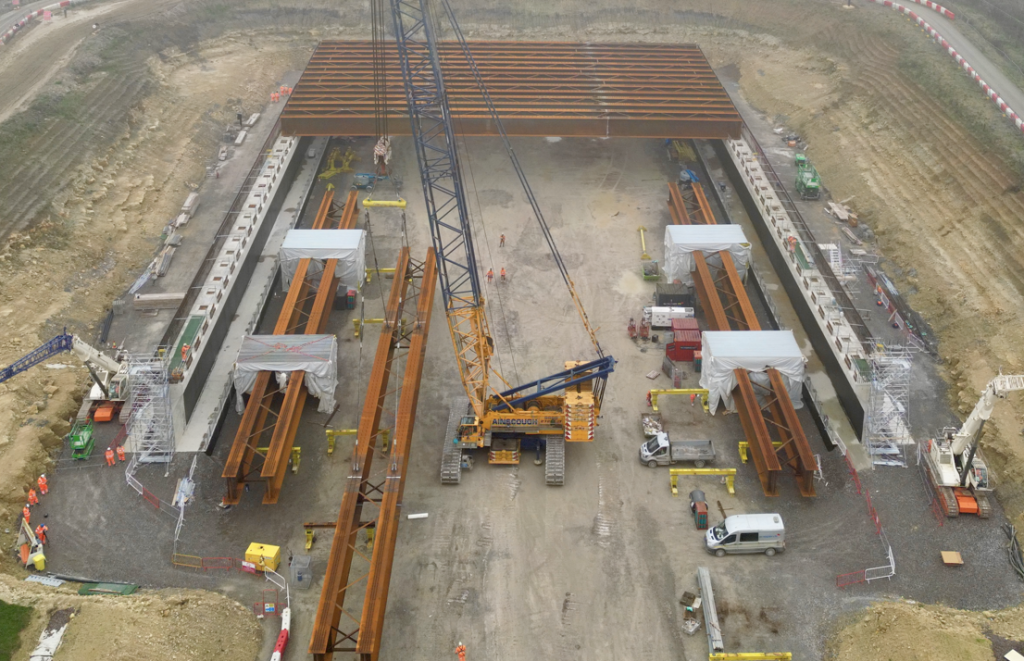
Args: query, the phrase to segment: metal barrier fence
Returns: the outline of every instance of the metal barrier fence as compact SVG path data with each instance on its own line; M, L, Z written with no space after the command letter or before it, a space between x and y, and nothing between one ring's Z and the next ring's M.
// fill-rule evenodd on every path
M876 533L879 537L886 551L887 565L869 568L836 576L836 588L844 588L850 585L868 582L884 578L889 579L895 575L895 560L891 545L888 540L881 525L877 511L874 507L869 492L863 487L858 474L848 456L844 454L844 458L853 483L858 495L863 495L867 504L868 514L875 526Z

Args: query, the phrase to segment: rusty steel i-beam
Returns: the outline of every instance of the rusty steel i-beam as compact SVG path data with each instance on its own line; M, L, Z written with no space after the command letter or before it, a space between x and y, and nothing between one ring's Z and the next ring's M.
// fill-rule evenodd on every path
M361 618L346 607L346 595L355 582L350 577L359 531L370 527L361 520L364 504L371 501L374 488L369 482L377 447L383 410L394 359L401 334L402 314L409 282L408 274L410 263L408 248L403 248L400 252L389 297L385 309L384 322L371 371L352 460L351 470L345 486L315 619L309 651L316 661L331 661L335 652L356 652Z
M509 136L530 136L736 139L740 135L742 120L698 45L659 44L473 41L469 47ZM375 93L372 41L326 41L319 43L280 117L284 135L352 136L377 136L376 112L379 100ZM438 43L449 106L459 133L466 136L494 136L498 134L472 72L457 42ZM383 92L391 135L407 135L410 129L396 45L384 45L386 78Z
M226 481L225 504L238 504L244 483L256 479L256 473L266 483L265 504L275 503L279 495L306 394L302 377L289 379L289 388L282 392L273 384L270 372L259 372L222 473ZM273 331L274 335L294 334L304 327L305 334L320 333L326 321L335 288L326 282L335 269L326 268L319 275L309 272L310 259L301 259ZM313 223L313 229L328 229L336 209L333 204L333 191L326 192ZM337 225L338 229L352 229L355 225L358 209L356 192L351 191ZM269 432L272 436L266 455L258 451L260 439Z
M770 388L757 387L764 391L765 406L760 406L755 387L746 370L738 369L734 371L737 382L734 400L765 496L778 495L778 476L785 464L796 476L799 490L803 496L815 496L813 475L817 465L781 376L776 369L767 369ZM722 264L714 272L705 255L698 250L694 255L694 287L712 330L761 330L760 326L730 254L724 250L714 256ZM699 183L694 182L685 194L676 182L670 182L668 205L674 224L715 224L713 212ZM773 443L770 428L780 437L779 448Z

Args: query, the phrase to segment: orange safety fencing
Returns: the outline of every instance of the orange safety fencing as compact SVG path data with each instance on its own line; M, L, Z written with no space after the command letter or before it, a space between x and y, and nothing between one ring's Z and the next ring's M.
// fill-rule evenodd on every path
M895 573L895 564L891 546L888 542L882 528L877 511L874 507L869 492L863 487L858 474L848 456L844 454L846 465L857 494L862 494L865 498L869 516L874 524L876 532L886 549L888 566L870 568L836 576L836 587L842 588L859 583L867 582L881 578L891 578Z

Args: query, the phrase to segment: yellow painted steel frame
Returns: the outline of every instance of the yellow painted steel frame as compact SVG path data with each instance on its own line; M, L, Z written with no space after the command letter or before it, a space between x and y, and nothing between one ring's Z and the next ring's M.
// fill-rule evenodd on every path
M650 260L651 258L648 254L646 250L645 236L644 234L647 228L641 225L638 229L640 236L642 250L642 254L641 259L646 260Z
M366 280L367 284L371 282L374 273L381 274L394 274L396 269L392 267L390 268L365 268Z
M354 329L354 336L358 338L360 335L360 327L364 325L375 324L383 324L386 320L382 318L366 318L364 319L353 319L352 321Z
M745 441L739 441L739 452L742 463L747 463L749 460L748 452L749 448L749 442ZM773 441L773 447L777 449L781 448L783 444L781 441Z
M705 389L695 388L688 389L653 389L649 391L651 399L651 405L654 412L658 412L658 395L689 395L693 394L702 396L702 407L706 413L709 411L708 406L708 395L709 391Z
M777 653L713 653L709 654L709 661L791 661L792 657L792 653L786 652L781 652Z
M291 450L291 459L293 475L298 473L301 457L301 447L297 447L293 446ZM269 447L260 447L255 450L264 455L269 452Z
M478 420L483 420L487 411L488 381L493 344L489 334L488 324L484 309L484 301L481 297L479 306L448 310L446 315L456 357L461 379L474 412Z
M407 205L406 200L402 199L396 200L374 200L367 198L362 201L363 207L371 208L376 207L395 207L404 209Z
M679 476L683 475L700 476L725 476L725 481L729 494L735 495L734 480L737 470L734 468L719 469L715 468L672 468L670 471L670 483L673 496L678 496L677 480Z
M336 447L337 436L346 436L350 435L354 436L358 434L358 429L324 429L328 443L327 455L332 455ZM382 437L383 448L386 452L388 445L389 429L381 429L380 433Z

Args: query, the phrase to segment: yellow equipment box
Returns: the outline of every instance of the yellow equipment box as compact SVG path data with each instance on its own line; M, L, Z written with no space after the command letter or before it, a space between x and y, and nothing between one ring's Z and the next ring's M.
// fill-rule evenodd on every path
M270 570L275 572L280 562L280 547L257 543L251 543L245 554L245 561L251 563L255 564L258 571Z

